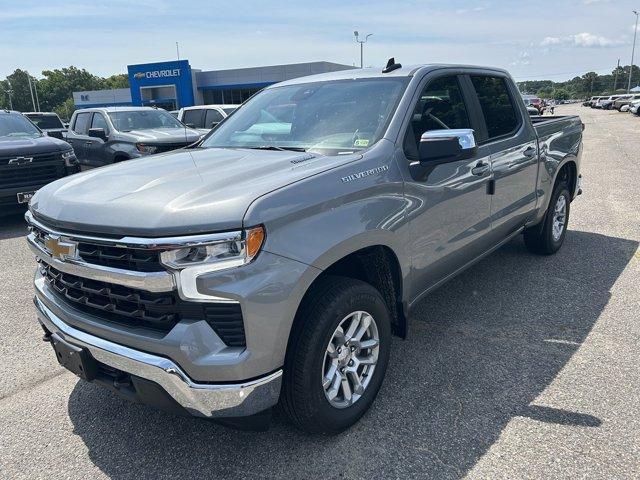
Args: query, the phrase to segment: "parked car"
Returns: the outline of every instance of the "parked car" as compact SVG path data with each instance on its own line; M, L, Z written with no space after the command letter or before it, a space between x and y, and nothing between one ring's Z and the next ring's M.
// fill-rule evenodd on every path
M39 188L52 181L79 171L73 150L69 144L56 138L47 136L27 118L18 112L6 110L0 110L0 215L14 212L21 208L25 208L30 199Z
M208 133L211 129L218 125L221 121L233 112L240 105L197 105L199 106L185 107L180 109L176 118L189 127L193 128L204 134Z
M529 98L524 98L525 105L527 106L531 106L537 109L540 116L544 114L545 106L544 102L539 98L535 97L527 97Z
M528 112L530 116L539 116L540 114L539 110L536 108L530 105L528 106L526 106L527 112Z
M640 94L629 94L631 95L626 95L617 99L614 103L612 108L614 108L620 111L627 111L628 109L623 110L623 107L627 106L633 102L640 99Z
M27 112L22 115L24 115L35 124L38 128L49 136L63 140L64 136L67 131L67 127L55 112Z
M639 108L640 110L640 101L636 101L631 104L630 105L629 112L636 115L640 115Z
M288 80L257 93L194 148L81 173L71 181L60 180L38 191L27 215L31 230L27 242L40 261L35 280L37 314L60 363L83 379L101 384L126 398L188 414L216 419L250 416L253 422L268 420L271 407L280 401L287 417L303 431L336 433L355 423L373 403L385 375L394 336L408 336L407 320L419 300L473 263L522 233L530 251L545 255L556 253L565 241L571 203L581 190L580 162L583 124L577 116L530 118L511 77L503 69L433 65L405 68L391 60L384 70L358 69ZM548 262L541 262L540 269L557 268Z
M201 134L195 130L187 127L165 110L148 107L106 107L75 110L65 139L73 146L80 163L84 165L99 166L177 149L193 144L201 138Z

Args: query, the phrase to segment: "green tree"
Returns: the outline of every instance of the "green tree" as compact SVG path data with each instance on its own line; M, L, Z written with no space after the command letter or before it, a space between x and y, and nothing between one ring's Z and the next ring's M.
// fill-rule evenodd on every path
M25 111L31 111L34 109L31 96L29 89L28 73L25 71L17 68L13 73L7 76L3 84L8 86L8 87L12 92L11 96L14 110ZM9 103L7 94L3 90L3 97L5 97L7 107ZM40 90L38 90L39 96L40 94Z
M129 79L127 74L115 74L108 77L103 80L103 88L108 89L114 89L129 88Z
M557 100L567 100L571 97L569 93L566 89L562 88L556 88L552 91L551 96L551 98Z
M45 70L42 73L45 78L38 83L40 95L40 100L41 108L45 110L54 110L66 101L71 98L74 91L91 90L96 90L102 88L104 80L90 73L84 69L79 69L73 66L52 70Z

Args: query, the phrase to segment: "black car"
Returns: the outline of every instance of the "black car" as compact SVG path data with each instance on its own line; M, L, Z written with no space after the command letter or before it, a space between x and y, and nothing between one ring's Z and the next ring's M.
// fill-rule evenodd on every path
M50 136L64 140L64 136L67 131L67 127L55 112L27 112L22 114L33 122L38 128Z
M46 135L28 119L19 112L4 110L0 110L0 215L11 213L26 205L37 190L51 181L61 178L79 171L79 166L72 147L66 142Z

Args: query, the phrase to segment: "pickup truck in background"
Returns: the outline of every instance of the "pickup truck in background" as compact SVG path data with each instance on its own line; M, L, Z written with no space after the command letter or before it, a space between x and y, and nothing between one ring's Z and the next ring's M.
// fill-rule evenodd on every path
M38 128L49 136L64 140L64 137L67 131L67 127L55 112L25 112L23 115L33 122Z
M73 150L69 144L56 138L48 137L28 119L19 112L6 110L0 110L0 216L6 214L26 209L28 201L39 188L52 181L77 172L79 168Z
M177 119L190 128L195 129L201 133L206 134L213 128L219 124L226 117L239 107L239 105L197 105L199 106L185 107L180 109L177 114Z
M40 190L30 203L28 244L39 260L35 281L37 316L62 365L82 378L106 386L123 397L173 411L231 422L241 416L266 426L271 408L279 402L289 419L304 431L336 433L355 423L371 407L385 376L393 336L406 337L413 307L431 291L520 234L531 252L548 256L560 250L566 237L571 203L581 191L580 164L583 126L578 116L530 117L511 77L503 70L483 67L430 65L403 68L391 59L386 68L341 71L290 80L261 90L198 144L186 149L82 173L69 180L60 180Z
M140 157L182 148L200 140L202 134L184 125L173 116L164 110L150 107L107 107L76 110L73 114L65 140L73 146L80 164L90 166L100 166Z

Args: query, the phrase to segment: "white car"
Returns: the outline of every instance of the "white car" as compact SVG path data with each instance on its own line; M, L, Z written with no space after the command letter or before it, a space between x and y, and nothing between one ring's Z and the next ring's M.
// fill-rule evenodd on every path
M185 107L181 108L178 112L177 119L189 127L197 130L202 133L207 133L240 106L238 105L197 105L199 106Z
M630 112L633 114L640 115L639 111L640 107L640 101L637 101L630 104L629 112Z

